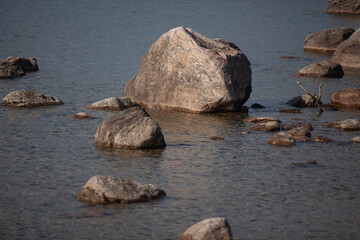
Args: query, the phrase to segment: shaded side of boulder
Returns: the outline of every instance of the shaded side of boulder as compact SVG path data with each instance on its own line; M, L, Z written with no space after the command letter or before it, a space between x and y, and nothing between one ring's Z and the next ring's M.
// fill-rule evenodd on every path
M356 131L360 129L360 121L357 119L346 119L346 120L335 122L330 123L325 126L327 127L334 128L338 128L339 130L346 131Z
M21 57L8 57L8 58L0 60L0 79L3 79L17 77L25 75L26 72L37 71L39 70L36 59L34 58L26 58L28 59Z
M336 92L332 94L331 99L331 104L336 107L341 108L360 108L360 89L358 88L347 88Z
M280 124L278 122L274 121L269 121L271 122L259 123L250 127L250 130L261 131L266 131L273 132L280 131Z
M279 133L278 133L269 138L266 143L278 146L291 146L295 145L295 140L292 136L291 134L285 132L281 132Z
M141 184L135 181L127 179L121 179L114 176L94 176L83 186L77 195L77 199L80 201L95 203L129 203L145 201L161 197L167 195L164 191L155 186L151 184Z
M184 111L196 113L235 111L239 110L248 99L252 90L251 83L251 74L250 63L246 56L234 45L219 39L210 39L196 32L189 28L178 27L162 35L148 50L142 58L140 66L135 76L126 85L122 95L128 97L134 102L144 107L158 109Z
M108 110L113 111L125 109L130 107L134 106L134 105L130 99L131 98L123 97L118 98L112 97L111 97L91 104L87 106L88 109L95 110Z
M360 2L357 0L330 0L327 5L326 10L327 13L338 14L360 14Z
M59 99L55 97L31 91L18 90L12 92L5 96L5 97L2 101L3 104L7 106L16 107L36 107L41 106L56 105L60 105L64 103Z
M344 72L341 65L340 64L325 60L326 61L321 61L310 65L299 70L295 75L297 76L318 77L339 78L343 77L344 73Z
M333 28L327 29L314 33L311 34L306 37L304 41L304 48L305 50L328 51L335 51L338 46L344 41L349 38L354 31L352 28L344 27L340 27L338 28Z
M298 107L315 107L316 105L316 100L307 94L303 94L305 95L298 96L291 99L285 104L287 104L291 106Z
M179 240L233 240L232 235L230 227L227 220L224 218L216 217L218 218L212 218L206 219L198 223L197 223L186 230L178 239Z
M145 110L138 106L135 106L122 111L118 114L102 122L97 131L95 137L95 145L101 147L130 149L143 148L164 148L166 145L160 126L149 116Z
M343 68L358 69L360 69L360 28L357 30L351 36L351 37L338 46L332 58L331 59L332 62L335 62L341 64Z

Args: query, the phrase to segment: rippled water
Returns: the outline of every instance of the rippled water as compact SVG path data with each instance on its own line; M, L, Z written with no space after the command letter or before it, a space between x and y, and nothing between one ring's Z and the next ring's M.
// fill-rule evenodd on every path
M303 40L309 34L326 28L342 26L360 28L360 17L329 15L324 12L327 1L253 1L249 0L203 1L20 1L2 0L0 10L0 59L10 56L36 57L41 71L20 78L0 81L0 98L17 89L33 90L60 97L65 105L32 109L13 109L0 106L0 239L176 239L186 228L205 218L220 216L228 218L235 239L360 239L360 199L359 146L348 142L351 137L358 136L360 132L342 132L324 127L326 123L349 118L360 118L360 113L351 111L325 112L319 116L316 109L303 109L299 115L278 113L278 108L286 108L285 101L304 92L296 84L295 72L304 66L332 56L303 52ZM171 112L149 112L162 128L168 146L163 150L101 150L94 147L94 135L101 121L116 113L85 110L85 105L109 97L120 96L126 83L136 72L142 55L160 35L177 26L189 27L208 37L219 37L237 44L251 61L253 74L253 92L246 106L256 102L267 107L260 110L250 109L249 116L276 116L286 123L297 122L293 118L312 122L314 129L312 136L321 135L339 141L335 144L309 143L298 143L293 147L278 148L264 144L271 134L255 132L246 135L242 134L250 125L241 121L245 116L239 113L200 115ZM98 174L131 178L143 183L152 183L167 191L167 198L156 201L126 205L89 205L77 201L75 195L89 178ZM302 82L311 92L315 92L322 81L324 102L330 103L331 93L346 87L360 87L360 74L348 72L342 79L323 79L301 78ZM97 118L90 120L72 120L69 115L84 110ZM306 167L289 167L292 163L317 161L317 165ZM210 141L211 136L223 137L225 141ZM297 56L295 60L280 59L279 56Z

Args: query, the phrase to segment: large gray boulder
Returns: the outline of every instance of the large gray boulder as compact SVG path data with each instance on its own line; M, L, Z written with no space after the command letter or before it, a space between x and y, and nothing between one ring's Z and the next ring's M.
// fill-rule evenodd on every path
M331 99L331 105L332 105L339 108L359 108L360 110L360 89L358 88L346 88L332 94Z
M108 110L113 111L125 109L130 107L134 106L134 105L130 99L126 97L114 98L116 97L112 97L99 101L95 102L87 106L88 109L95 110Z
M359 27L351 36L351 37L339 45L334 54L331 60L333 62L341 64L343 68L358 69L360 69L360 29Z
M123 96L129 97L132 101L144 107L168 110L174 110L201 113L229 111L236 111L246 102L250 95L252 89L251 84L251 74L250 63L246 56L234 44L218 39L210 39L196 32L189 28L178 27L162 35L148 50L142 58L138 71L131 81L126 84L123 92Z
M230 227L226 219L224 218L218 217L216 218L209 218L197 223L186 230L178 239L179 240L233 240Z
M164 148L166 145L160 126L149 116L145 110L138 106L135 106L122 111L116 115L102 122L97 131L95 137L95 145L101 147L129 149L146 148Z
M59 99L55 97L31 91L19 90L12 92L5 96L5 97L2 101L3 104L7 106L16 107L35 107L53 105L60 105L64 103Z
M39 70L36 59L34 58L28 58L26 59L22 57L8 57L8 58L0 60L0 79L3 79L17 77L25 75L26 72L37 71Z
M327 51L335 51L338 46L344 41L349 38L354 31L352 28L344 27L341 27L337 28L332 28L313 33L307 36L304 41L304 50Z
M326 10L327 13L338 14L360 14L360 2L357 0L330 0L327 5Z
M295 74L296 76L317 77L339 78L343 77L344 73L341 65L330 61L325 60L310 65L301 69Z
M141 184L135 181L127 179L121 179L114 176L95 176L90 179L87 182L81 189L76 198L80 201L95 203L129 203L145 201L161 197L167 195L164 191L155 186L151 184Z

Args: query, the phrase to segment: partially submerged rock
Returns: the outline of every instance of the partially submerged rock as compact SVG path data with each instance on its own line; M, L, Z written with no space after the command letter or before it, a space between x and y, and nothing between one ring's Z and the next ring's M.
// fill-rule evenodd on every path
M220 137L214 136L209 139L211 140L216 140L221 141L225 139Z
M294 107L315 107L316 105L316 100L307 94L303 94L305 95L298 96L291 99L285 104L287 104Z
M260 109L265 108L263 105L256 103L253 104L249 107L255 109Z
M314 138L314 142L318 142L329 143L334 142L334 141L330 139L323 136L315 136Z
M162 35L148 50L142 58L138 71L131 81L126 84L123 92L123 96L130 97L132 101L145 107L172 110L184 111L196 113L235 111L239 110L249 97L252 89L251 84L251 74L250 63L245 55L234 44L218 39L210 39L196 32L189 28L178 27Z
M71 115L71 117L79 119L91 119L92 117L86 113L84 112L81 112Z
M145 110L138 106L135 106L122 111L116 115L104 121L99 127L95 136L95 145L101 147L129 149L146 148L164 148L166 145L160 126L149 116Z
M258 123L273 122L273 121L277 122L281 122L280 120L272 117L248 117L250 118L246 118L242 121L247 122L254 122Z
M295 113L300 113L300 110L298 109L280 109L279 112L284 113L292 113L297 114Z
M212 218L206 219L198 223L197 223L186 230L178 239L179 240L233 240L230 227L226 219L224 218L216 217L218 218Z
M349 38L354 31L352 28L344 27L340 27L338 28L332 28L313 33L307 36L304 41L304 48L305 50L328 51L335 51L338 46L344 41Z
M289 134L293 136L293 138L297 141L307 141L309 140L307 139L311 137L311 133L310 132L307 128L303 127L297 127L288 131ZM306 137L308 137L307 138L303 138Z
M28 59L21 57L8 57L8 58L0 60L0 79L3 79L17 77L25 75L26 72L38 71L39 70L36 59L34 58L26 58Z
M111 97L91 104L87 106L88 109L95 110L106 110L115 111L125 109L134 106L134 105L130 99L131 98L126 97L114 98L116 97Z
M266 143L278 146L294 146L295 144L295 140L292 136L292 135L286 132L281 132L279 133L278 133L269 138Z
M162 190L155 186L151 184L141 184L135 181L127 179L121 179L114 176L94 176L82 187L80 191L77 195L77 199L81 201L93 203L129 203L145 201L161 197L166 195L165 191Z
M5 97L2 101L3 104L7 106L16 107L35 107L53 105L60 105L64 103L59 99L55 97L31 91L18 90L12 92L5 96Z
M338 46L331 60L333 62L339 63L344 68L356 69L360 69L360 28L357 30L351 36L351 37ZM360 5L359 3L359 7L360 9Z
M327 5L326 10L327 13L338 14L360 14L360 4L358 0L330 0Z
M341 108L360 108L360 89L358 88L346 88L332 94L331 99L331 104L336 107Z
M346 131L356 131L360 129L360 121L357 119L346 119L346 120L335 122L330 123L325 126L327 127L334 128L338 128L339 130Z
M358 137L354 137L349 140L350 142L355 143L360 143L360 136L356 136Z
M317 162L315 161L307 161L309 162L299 163L292 163L289 167L293 168L298 167L307 167L317 165Z
M269 122L259 123L250 127L250 130L261 131L266 131L273 132L280 131L280 127L281 127L279 123L275 121L271 121Z
M296 76L317 77L338 78L339 78L343 77L344 73L340 64L325 60L326 61L321 61L310 65L301 69L295 74Z

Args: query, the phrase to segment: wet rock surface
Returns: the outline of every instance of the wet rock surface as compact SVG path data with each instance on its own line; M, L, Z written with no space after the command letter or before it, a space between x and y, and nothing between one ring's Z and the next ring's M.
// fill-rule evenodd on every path
M335 142L331 139L327 138L323 136L315 136L314 138L314 142L319 142L328 143Z
M242 120L245 122L262 123L271 122L273 121L277 122L281 122L280 120L272 117L249 117Z
M39 70L36 59L34 58L26 58L28 59L21 57L8 57L8 58L0 60L0 79L4 79L17 77L22 76L26 74L26 72L38 71Z
M248 99L252 90L251 85L251 74L250 63L245 55L234 44L218 39L210 39L196 32L189 28L178 27L162 35L148 50L142 58L140 66L136 74L131 81L126 84L122 95L128 97L134 102L139 104L144 107L158 109L183 111L199 113L237 111Z
M355 143L360 143L360 136L356 136L358 137L354 137L349 140L350 142Z
M83 119L91 119L92 117L86 113L84 112L81 112L71 115L72 118Z
M55 97L31 91L19 90L7 94L2 101L4 105L12 107L36 107L54 105L60 105L64 103L59 99Z
M81 201L93 203L129 203L146 201L157 198L162 197L166 195L165 191L162 190L155 186L151 184L141 184L133 180L125 179L121 179L117 177L113 176L94 176L82 187L80 191L77 195L77 199Z

